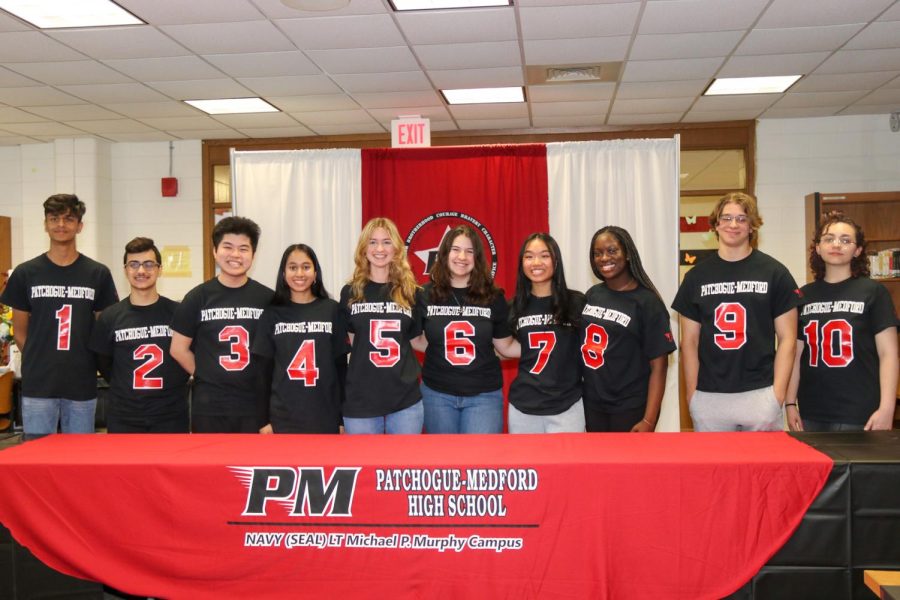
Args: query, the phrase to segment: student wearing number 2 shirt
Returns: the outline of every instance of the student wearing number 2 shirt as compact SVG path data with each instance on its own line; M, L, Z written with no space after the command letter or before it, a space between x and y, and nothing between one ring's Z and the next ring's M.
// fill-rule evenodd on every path
M84 227L85 204L72 194L55 194L44 202L44 228L50 239L49 251L16 267L11 275L0 301L12 307L15 343L22 352L22 409L25 440L56 433L59 428L64 433L90 433L94 431L97 394L97 369L95 355L87 349L97 314L118 301L114 284L108 268L78 252L75 239Z
M346 315L351 341L351 350L346 383L346 393L342 409L345 432L349 434L413 434L422 432L424 414L418 380L420 369L410 342L421 333L421 318L417 308L417 296L421 293L407 260L405 246L393 221L379 217L370 220L363 228L355 252L355 268L350 282L341 289L340 304Z
M214 259L221 272L216 277L196 287L187 294L173 317L171 351L172 355L186 371L194 376L191 413L192 429L195 433L257 433L265 423L258 399L267 394L268 383L258 361L251 360L250 344L262 312L271 302L274 291L248 277L260 235L259 225L244 217L227 217L215 225L212 236Z
M110 400L106 408L108 433L188 433L189 427L187 374L170 355L171 330L170 323L178 303L158 294L156 283L161 271L161 254L151 238L136 237L125 246L124 268L130 287L130 295L101 314L92 332L91 347L97 354L100 371L110 384Z
M685 276L672 305L681 316L681 358L689 407L695 431L771 431L784 429L783 406L796 346L797 309L800 293L791 275L781 263L754 248L753 241L762 223L755 198L743 193L730 193L720 199L710 216L710 224L718 239L718 252L693 268Z

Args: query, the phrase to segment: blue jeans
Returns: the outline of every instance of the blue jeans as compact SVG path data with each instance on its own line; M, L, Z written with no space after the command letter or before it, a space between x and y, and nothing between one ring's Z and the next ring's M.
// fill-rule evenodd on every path
M503 400L502 389L470 396L458 396L437 391L430 388L424 382L419 386L423 397L425 428L428 433L501 433L503 425Z
M79 401L62 398L40 398L23 396L22 401L22 411L24 431L24 438L28 440L56 433L59 426L63 433L93 433L95 429L95 414L97 399Z
M361 418L343 417L345 432L351 434L418 434L422 432L424 416L423 404L421 400L411 406L384 416L367 418Z

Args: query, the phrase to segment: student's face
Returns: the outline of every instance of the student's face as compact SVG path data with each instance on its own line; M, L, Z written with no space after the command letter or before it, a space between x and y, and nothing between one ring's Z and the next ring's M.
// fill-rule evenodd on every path
M545 283L551 281L554 273L554 267L551 252L543 240L538 239L534 239L526 246L523 258L522 266L525 276L534 284Z
M387 230L379 227L374 230L368 244L366 252L366 257L371 267L385 268L389 266L397 252L397 248L395 247Z
M624 274L627 266L627 256L625 250L616 237L609 233L604 233L596 238L592 251L594 265L604 280L608 281Z
M157 262L155 254L151 249L140 253L131 253L127 254L125 266L124 267L126 276L130 285L133 290L148 290L153 289L156 285L160 270L160 266Z
M727 203L723 208L718 220L716 227L720 243L727 246L736 247L749 245L751 227L749 219L744 210L738 203Z
M285 282L293 294L307 294L315 281L317 274L312 260L306 253L300 250L295 250L289 255L283 275Z
M65 243L73 241L78 233L80 233L83 227L83 222L79 221L75 215L70 212L57 215L51 214L45 215L44 226L52 242Z
M214 251L214 258L217 265L226 275L233 277L243 277L248 272L252 265L254 254L250 238L244 234L226 233Z
M468 279L474 269L475 261L475 251L471 240L466 235L459 235L453 240L448 257L448 266L451 274L454 278L463 279Z
M820 241L815 250L825 263L832 266L842 266L847 265L860 254L861 250L856 243L856 231L852 226L846 223L833 223L827 227L820 237Z

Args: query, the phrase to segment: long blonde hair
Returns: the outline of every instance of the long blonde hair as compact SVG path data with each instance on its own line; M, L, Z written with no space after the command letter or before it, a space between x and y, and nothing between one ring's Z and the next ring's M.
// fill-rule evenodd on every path
M370 266L366 255L369 243L376 229L381 228L387 232L396 251L389 267L388 281L391 286L390 296L392 301L406 309L412 308L416 292L419 287L408 262L406 248L395 223L390 219L383 217L376 217L367 222L361 232L357 245L354 257L355 266L353 274L349 282L351 288L350 303L360 302L364 300L364 287L369 281Z

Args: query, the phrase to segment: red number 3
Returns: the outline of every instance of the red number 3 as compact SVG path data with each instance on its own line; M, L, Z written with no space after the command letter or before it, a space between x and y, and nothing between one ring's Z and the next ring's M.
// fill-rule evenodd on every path
M242 371L247 367L250 361L249 344L249 333L242 325L225 326L220 332L217 339L221 342L231 341L230 350L231 355L219 357L219 364L227 371Z
M714 343L723 350L736 350L744 346L747 340L746 333L746 310L741 304L726 302L718 305L715 310L714 317L714 323L719 332L714 334Z

